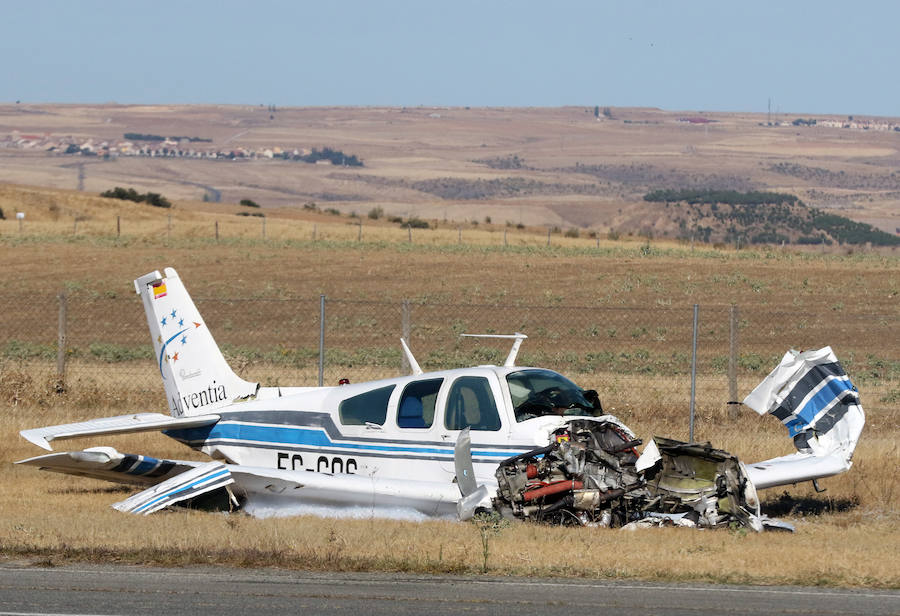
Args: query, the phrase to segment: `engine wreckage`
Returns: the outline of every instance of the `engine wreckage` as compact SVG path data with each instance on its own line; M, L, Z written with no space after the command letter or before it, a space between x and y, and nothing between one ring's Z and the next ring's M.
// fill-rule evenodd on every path
M693 444L655 437L639 457L635 448L643 443L626 427L611 415L597 418L572 420L552 434L553 444L503 460L495 471L498 487L492 506L505 517L556 524L604 527L670 525L708 528L739 525L762 531L763 526L785 528L783 524L760 516L760 505L754 485L749 481L744 466L735 456L706 444Z
M792 526L761 514L757 489L810 481L848 471L865 419L858 393L829 346L815 351L788 351L780 363L743 401L760 415L771 414L784 424L797 449L795 453L747 465L731 454L705 443L687 443L655 436L638 455L636 448L643 443L616 417L603 414L598 401L583 397L572 406L594 406L596 417L574 417L548 428L548 445L502 460L495 471L497 487L492 499L486 486L477 487L469 477L471 466L469 434L461 434L456 451L456 471L462 498L458 503L459 518L468 519L480 508L490 508L509 518L568 525L629 528L670 525L705 528L736 526L757 530L793 530ZM541 396L530 395L522 406L532 413Z

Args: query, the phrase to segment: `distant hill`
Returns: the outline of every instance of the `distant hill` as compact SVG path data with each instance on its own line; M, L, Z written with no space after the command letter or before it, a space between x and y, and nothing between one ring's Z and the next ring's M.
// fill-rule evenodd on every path
M651 191L644 196L645 201L663 205L663 216L671 220L677 227L677 237L685 239L693 237L699 241L753 244L774 244L785 243L808 244L833 243L855 245L870 243L877 246L900 246L900 237L839 215L808 207L793 194L754 191L748 192L713 190L680 189Z
M773 118L763 114L608 108L603 105L552 108L318 107L291 108L237 105L108 105L1 104L0 182L68 189L97 194L117 186L164 195L175 204L203 200L235 204L246 198L266 208L300 209L307 203L323 203L346 215L379 208L388 216L465 224L486 222L547 228L597 236L639 234L673 238L701 232L712 241L819 241L893 243L885 237L845 222L842 217L877 227L892 237L900 227L900 125L895 120L827 115ZM795 202L777 204L783 210L757 212L754 204L733 202L644 201L647 192L686 189L794 194L808 209Z

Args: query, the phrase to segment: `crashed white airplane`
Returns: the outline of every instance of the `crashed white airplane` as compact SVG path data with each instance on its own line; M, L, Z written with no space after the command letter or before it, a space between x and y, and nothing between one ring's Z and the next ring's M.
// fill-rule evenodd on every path
M141 413L21 431L23 437L48 451L52 440L157 430L213 458L207 463L120 453L108 446L44 455L19 462L48 470L145 487L142 491L112 506L124 512L147 514L175 504L233 509L277 503L337 507L363 507L375 514L384 509L414 509L427 515L469 518L479 509L495 510L508 517L559 523L605 526L674 523L686 526L713 527L737 523L757 530L778 525L761 515L756 490L834 475L847 470L865 419L856 391L829 348L802 353L789 351L779 365L744 401L760 414L772 413L787 426L797 449L796 453L746 466L730 454L707 445L655 438L638 454L641 442L618 418L603 413L596 391L584 391L556 371L514 366L523 335L508 336L514 344L503 366L487 366L423 373L405 343L401 343L414 373L410 376L330 387L264 387L242 380L230 369L176 272L172 268L138 277L134 285L143 302L171 414Z

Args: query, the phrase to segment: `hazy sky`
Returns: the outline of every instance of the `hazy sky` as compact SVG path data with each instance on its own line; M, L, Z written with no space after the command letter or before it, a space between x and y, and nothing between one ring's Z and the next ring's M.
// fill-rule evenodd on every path
M538 106L582 105L659 107L671 110L734 110L765 112L771 98L773 112L900 116L900 3L888 0L851 2L770 0L648 1L382 1L156 0L152 2L76 0L0 0L0 101L44 102L201 103L275 104L281 106L339 105Z

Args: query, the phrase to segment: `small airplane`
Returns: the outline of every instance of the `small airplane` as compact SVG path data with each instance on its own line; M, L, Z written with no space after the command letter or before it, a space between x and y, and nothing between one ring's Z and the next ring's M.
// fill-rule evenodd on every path
M25 439L50 451L50 441L156 430L212 458L208 463L121 453L110 447L47 454L18 462L47 470L137 486L144 489L113 507L124 512L147 514L175 504L259 513L293 503L327 508L363 508L375 516L402 508L426 515L470 519L480 510L496 511L508 517L597 526L668 524L713 527L736 521L756 530L779 525L761 515L757 489L808 481L847 471L865 420L856 391L829 347L816 351L787 353L781 363L744 401L760 414L772 413L788 427L797 452L750 466L709 445L654 438L638 453L641 442L619 419L603 412L597 391L585 390L555 371L514 365L525 335L491 336L513 340L504 364L424 373L404 340L400 342L413 374L370 382L322 387L266 387L241 379L228 365L175 269L140 276L133 284L143 304L170 413L139 413L20 431Z

